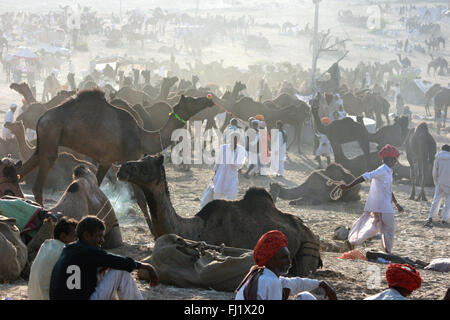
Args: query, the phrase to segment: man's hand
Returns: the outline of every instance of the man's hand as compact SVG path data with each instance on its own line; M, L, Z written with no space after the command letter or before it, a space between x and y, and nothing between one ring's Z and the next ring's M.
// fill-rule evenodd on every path
M335 290L325 281L320 281L319 286L320 287L325 290L325 296L328 297L329 300L337 300L337 298Z
M140 270L141 269L143 269L148 271L150 279L150 286L155 286L159 284L159 278L157 273L153 266L150 264L141 262Z
M342 190L346 190L351 188L349 186L345 184L341 184L340 186L339 184L339 188Z

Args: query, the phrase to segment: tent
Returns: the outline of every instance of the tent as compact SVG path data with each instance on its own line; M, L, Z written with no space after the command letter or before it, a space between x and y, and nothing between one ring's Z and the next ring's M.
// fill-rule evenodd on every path
M425 105L425 92L433 85L429 82L425 82L420 79L413 79L401 87L401 94L405 102L408 103L418 105Z
M25 48L21 50L14 55L15 58L20 58L32 60L36 60L39 58L35 53L30 50Z

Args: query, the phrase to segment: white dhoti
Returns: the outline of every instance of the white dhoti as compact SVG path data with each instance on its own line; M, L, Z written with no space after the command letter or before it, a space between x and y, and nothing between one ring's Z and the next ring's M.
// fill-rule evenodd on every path
M431 219L435 218L438 214L439 209L443 201L445 201L445 207L443 208L442 215L442 221L448 222L448 221L450 217L450 193L447 193L439 187L436 187L434 197L430 208L429 219Z
M121 300L143 300L142 294L140 292L135 281L129 272L120 270L109 269L98 284L94 293L91 293L90 300L112 300L117 297Z
M379 233L381 233L382 237L381 242L383 250L388 253L392 252L393 245L396 227L394 216L392 213L383 213L365 212L353 225L349 233L348 240L352 245L356 246Z

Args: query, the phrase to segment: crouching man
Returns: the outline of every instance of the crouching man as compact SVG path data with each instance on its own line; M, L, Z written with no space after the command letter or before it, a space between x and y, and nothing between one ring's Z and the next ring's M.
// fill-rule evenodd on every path
M143 298L130 272L140 268L148 270L150 275L150 286L156 286L159 282L157 273L151 265L138 262L128 257L124 257L108 253L100 248L104 241L105 226L101 220L94 216L85 216L77 226L76 230L79 241L65 246L59 259L53 268L50 285L50 300L110 300L117 297L122 300L142 300Z
M287 300L290 294L296 295L296 300L316 300L315 296L308 292L319 287L323 288L327 297L331 300L337 300L334 289L325 281L296 277L284 277L288 272L291 266L290 253L288 249L288 241L285 235L281 232L277 230L273 230L264 234L257 243L254 249L254 258L256 265L252 267L247 275L238 287L236 291L236 300Z

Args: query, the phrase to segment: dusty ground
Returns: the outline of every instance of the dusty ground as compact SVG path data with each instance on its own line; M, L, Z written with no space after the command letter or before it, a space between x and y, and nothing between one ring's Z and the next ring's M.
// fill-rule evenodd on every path
M428 202L408 201L410 185L396 184L393 189L398 200L405 209L403 214L396 213L397 229L394 247L395 254L425 261L441 257L449 257L450 228L437 224L433 229L427 229L422 226L427 216L434 189L426 188ZM339 253L323 252L324 269L311 276L318 279L326 279L336 288L339 299L357 300L380 291L387 287L384 277L385 265L355 260L336 259ZM309 39L303 40L279 35L275 30L254 30L268 37L274 49L270 52L245 52L241 46L227 44L219 45L204 51L204 63L223 57L226 65L237 65L241 67L257 61L283 61L300 62L305 66L310 66L311 54L308 49ZM318 206L290 207L287 201L279 200L276 205L283 211L299 216L322 239L330 241L335 228L339 226L350 226L362 213L369 186L366 182L362 188L360 202L348 204L322 204ZM337 23L336 10L343 8L343 2L331 1L320 13L321 30L330 28L340 37L351 36L352 41L349 45L350 55L342 62L344 66L354 66L360 61L387 61L395 58L395 52L366 50L359 46L373 42L382 43L393 43L395 38L384 38ZM186 217L193 216L200 208L200 197L212 178L213 170L205 166L195 166L187 173L178 171L168 164L166 168L172 202L179 214ZM131 256L136 259L143 259L151 254L154 242L140 213L128 216L121 208L130 206L139 213L135 204L126 202L121 196L119 202L116 194L109 197L115 207L120 220L125 246L112 252ZM300 185L315 166L310 146L304 146L305 155L299 156L294 152L289 152L284 178L257 177L250 180L240 177L240 197L251 185L268 188L270 181L278 181L288 186ZM312 26L313 8L309 0L300 4L288 2L277 9L267 4L256 9L253 2L248 2L248 7L252 7L252 14L268 21L282 23L288 20L301 23L302 29L308 20ZM139 282L139 286L146 298L168 300L189 299L196 300L211 299L226 300L234 298L234 294L209 290L187 289L163 285L151 289L145 282ZM450 284L450 277L446 274L421 269L423 283L420 289L413 293L411 299L440 299ZM26 299L26 281L19 280L5 284L0 284L0 298ZM2 73L0 79L0 111L6 111L10 103L19 101L19 95L10 89ZM87 68L88 61L102 49L101 43L89 41L92 52L84 54L78 52L73 58L77 71ZM410 57L414 65L422 69L422 76L432 81L447 84L449 78L443 77L430 78L425 71L430 57L416 54ZM380 288L371 289L366 280L375 273L381 277ZM147 57L163 58L153 51L158 47L150 44L140 55ZM345 1L346 5L357 13L365 14L366 6L355 5L355 1ZM380 239L374 239L365 244L364 249L380 249ZM318 61L321 68L326 68L336 58L329 56ZM450 135L435 136L439 149L442 144L450 142ZM423 106L411 106L412 111L417 117L425 114ZM10 9L23 9L23 4L16 1L9 1ZM131 48L126 50L115 49L117 53L136 54L136 50ZM361 151L350 146L347 150L351 155L356 155ZM138 1L128 1L127 8L144 3ZM227 15L236 14L240 15L242 11L226 9ZM23 185L24 192L31 195L30 186ZM406 164L406 159L404 151L399 161ZM187 61L189 56L181 56L178 61ZM442 25L442 29L448 34L448 25ZM104 2L98 4L98 8L105 9ZM56 199L60 194L45 196ZM389 15L388 19L395 19L396 15ZM415 119L413 125L417 124L421 120ZM448 49L441 54L448 56ZM270 7L270 15L265 12ZM43 91L38 85L38 93Z

